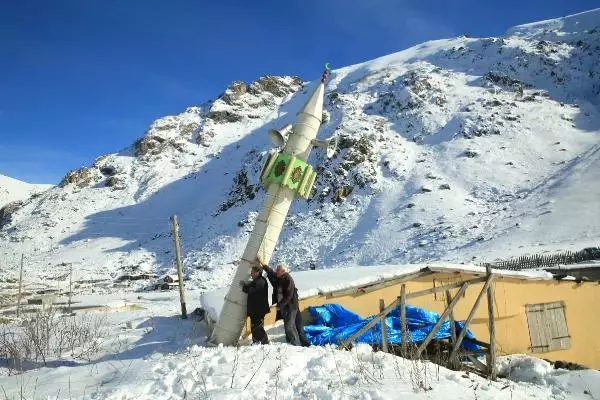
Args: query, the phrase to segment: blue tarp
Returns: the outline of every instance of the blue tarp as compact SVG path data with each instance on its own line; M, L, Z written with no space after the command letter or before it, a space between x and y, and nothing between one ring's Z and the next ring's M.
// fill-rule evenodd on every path
M307 308L314 321L314 324L305 326L305 334L313 345L339 344L352 335L373 319L373 317L363 318L337 304L325 304L321 306ZM405 305L406 311L407 326L411 343L421 343L430 332L435 324L439 319L439 313L431 312L415 306ZM398 307L385 318L388 336L388 343L401 344L401 326ZM354 342L372 344L381 342L381 321L357 338ZM449 321L444 321L434 336L435 339L444 339L451 337ZM478 350L479 346L471 341L475 337L468 330L460 347L470 350ZM455 321L456 333L460 333L464 327L464 323Z

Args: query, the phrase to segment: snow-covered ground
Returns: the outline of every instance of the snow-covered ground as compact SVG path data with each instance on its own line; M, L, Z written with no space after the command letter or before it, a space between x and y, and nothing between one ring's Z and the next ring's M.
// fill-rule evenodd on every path
M412 361L379 352L373 352L369 346L359 345L349 351L339 351L332 347L299 348L285 344L279 327L269 329L272 345L229 347L205 347L206 333L202 323L194 319L179 319L178 293L173 292L130 294L76 297L74 301L76 306L107 304L107 309L87 312L105 318L106 324L99 332L101 347L94 360L53 359L48 361L48 366L10 375L6 369L0 369L0 391L5 399L183 399L188 398L211 399L395 399L403 398L502 399L594 399L600 394L600 372L589 370L576 371L556 370L546 361L522 355L498 358L498 370L501 376L496 382L469 373L452 371L428 362ZM188 302L197 302L200 291L188 292Z
M54 185L42 184L31 184L0 174L0 208L4 207L8 203L20 200L25 200L32 195L42 192L52 187Z
M142 138L125 150L97 158L90 166L67 174L61 184L36 196L23 195L23 204L0 217L0 301L7 303L16 292L17 265L24 253L24 291L33 292L40 288L66 291L72 269L76 304L106 305L106 329L99 333L101 349L89 362L66 358L49 360L49 366L10 376L0 367L0 398L56 398L359 398L597 398L600 394L599 372L554 370L542 360L524 357L500 360L502 370L511 370L511 379L494 382L428 364L412 363L359 346L350 353L327 348L300 349L284 345L275 327L272 347L204 348L205 335L201 323L180 319L177 292L143 292L149 281L114 282L121 274L174 273L169 217L178 214L190 310L199 305L202 294L228 285L264 197L258 178L269 148L267 129L292 123L311 86L294 77L263 77L249 85L234 81L218 99L154 121ZM502 38L455 38L428 42L378 59L332 71L324 104L330 117L318 136L338 136L340 147L331 161L315 150L310 161L319 174L312 200L294 202L274 256L298 270L351 266L355 283L390 275L398 264L421 262L480 262L530 253L575 250L600 244L600 50L600 13L600 9L572 16L513 28ZM306 292L336 285L312 281ZM383 264L376 275L356 271Z

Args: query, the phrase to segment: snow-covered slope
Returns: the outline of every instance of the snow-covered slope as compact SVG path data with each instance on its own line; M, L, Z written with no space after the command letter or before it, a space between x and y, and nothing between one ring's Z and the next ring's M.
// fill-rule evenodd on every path
M330 161L316 150L310 160L320 174L311 201L297 200L292 208L275 255L297 268L395 263L435 260L485 261L531 252L576 249L600 243L600 205L597 188L600 152L600 9L570 17L512 28L503 38L455 38L428 42L391 55L333 71L328 85L325 106L331 116L320 132L320 137L338 136L340 148ZM166 272L173 266L169 216L178 214L185 267L195 287L206 288L227 284L234 264L241 254L264 196L257 179L270 147L266 131L292 122L311 86L293 77L264 77L248 85L236 81L215 100L154 122L138 142L121 152L100 157L91 166L68 174L62 184L29 201L3 221L0 233L0 256L9 261L0 267L0 279L15 275L9 265L23 252L27 255L26 274L30 279L62 278L72 263L77 279L112 279L123 273Z
M42 192L52 187L54 185L40 184L31 184L0 174L0 208L4 207L7 204L14 201L24 200L35 194Z

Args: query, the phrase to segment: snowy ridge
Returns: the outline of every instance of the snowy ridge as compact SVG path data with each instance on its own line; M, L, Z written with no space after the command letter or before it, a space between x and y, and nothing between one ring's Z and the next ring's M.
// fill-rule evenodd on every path
M553 33L563 36L600 29L600 8L595 9L563 17L516 26L510 29L506 33L507 36L520 36L530 38L541 38L541 36Z
M597 181L600 161L600 31L591 28L600 14L595 10L553 21L518 27L501 38L457 38L431 41L391 55L332 71L324 104L330 116L319 137L338 136L340 147L331 161L315 150L310 161L319 174L312 200L294 202L274 256L301 270L313 263L317 268L440 261L452 263L493 261L527 253L577 250L600 243L600 225ZM178 214L186 273L191 277L190 288L209 289L226 286L246 241L263 198L258 176L270 148L266 130L292 122L310 87L294 77L263 77L250 84L234 82L215 100L157 120L131 148L98 158L91 166L69 173L61 185L13 210L0 229L0 253L6 261L0 268L0 279L14 278L12 266L24 252L27 256L26 277L41 281L64 275L73 264L77 279L103 279L109 282L123 274L154 272L160 274L174 272L169 217Z
M0 209L4 207L7 204L14 201L24 200L35 194L40 193L52 187L54 185L40 184L32 184L15 179L4 175L0 175Z

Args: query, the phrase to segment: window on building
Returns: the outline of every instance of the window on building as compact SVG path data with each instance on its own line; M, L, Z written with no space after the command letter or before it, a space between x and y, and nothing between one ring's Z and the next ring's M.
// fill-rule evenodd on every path
M547 352L570 348L570 337L568 332L565 314L565 306L564 302L549 303L526 305L527 315L531 344L531 348L532 352Z

